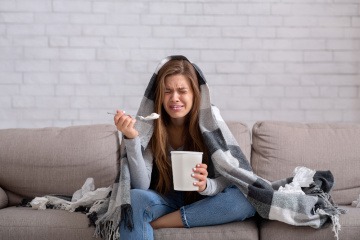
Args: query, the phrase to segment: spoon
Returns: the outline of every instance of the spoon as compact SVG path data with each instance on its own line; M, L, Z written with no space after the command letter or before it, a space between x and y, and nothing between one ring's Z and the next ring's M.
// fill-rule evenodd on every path
M151 113L151 114L145 117L143 116L135 116L142 120L145 120L146 121L158 119L160 116L159 114L155 113ZM116 115L116 114L111 112L107 112L107 113L112 115Z

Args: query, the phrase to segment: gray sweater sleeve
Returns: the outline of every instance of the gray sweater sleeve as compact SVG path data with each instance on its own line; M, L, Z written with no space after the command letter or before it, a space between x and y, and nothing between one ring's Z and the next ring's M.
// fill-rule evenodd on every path
M230 185L230 181L228 181L225 177L221 176L218 176L218 177L211 179L212 178L207 178L207 185L206 189L202 192L199 193L202 195L211 196L215 195L223 190Z
M125 144L127 155L129 166L131 181L131 188L148 190L150 186L152 169L153 163L153 157L150 149L145 149L144 153L142 153L140 141L140 137L137 137L133 139L125 139L123 140Z

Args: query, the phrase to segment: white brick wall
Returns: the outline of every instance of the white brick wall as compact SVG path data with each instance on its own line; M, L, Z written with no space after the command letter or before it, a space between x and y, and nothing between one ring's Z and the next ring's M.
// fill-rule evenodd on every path
M203 69L211 89L213 103L219 106L225 120L241 120L251 125L258 120L275 120L317 122L321 121L360 122L360 0L279 0L265 1L237 0L205 1L183 0L154 1L138 0L119 1L115 0L0 0L0 128L62 126L99 123L111 123L112 119L106 112L121 108L132 114L136 112L147 83L159 60L168 55L184 54Z

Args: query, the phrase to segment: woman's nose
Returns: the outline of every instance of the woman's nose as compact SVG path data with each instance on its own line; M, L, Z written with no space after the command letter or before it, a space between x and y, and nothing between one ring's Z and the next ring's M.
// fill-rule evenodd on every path
M175 92L173 92L170 99L173 101L179 101L179 94Z

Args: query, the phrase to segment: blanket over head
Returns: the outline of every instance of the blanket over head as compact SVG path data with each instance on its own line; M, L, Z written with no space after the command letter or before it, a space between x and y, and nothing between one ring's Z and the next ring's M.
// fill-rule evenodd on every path
M267 219L276 220L289 224L299 226L310 226L314 228L320 228L328 219L332 221L336 237L340 228L339 215L345 212L336 207L328 194L334 184L334 179L330 171L316 171L313 183L308 187L302 189L306 194L287 193L282 191L278 191L279 187L292 182L292 176L272 183L254 174L249 163L229 129L220 115L219 111L215 106L211 105L209 89L202 71L193 63L198 76L198 80L201 92L201 103L199 117L200 128L212 162L219 173L224 176L240 189L255 208L260 216ZM90 217L95 217L97 234L108 239L118 239L118 227L120 219L126 222L126 226L133 229L130 193L130 175L125 147L122 142L121 147L120 170L112 189L112 193L109 199L102 208L90 211ZM154 104L156 81L158 70L168 61L174 59L187 59L182 56L170 56L161 61L151 79L141 103L137 115L147 116L154 111ZM135 125L138 131L143 151L147 147L153 132L153 121L146 121L138 120Z

